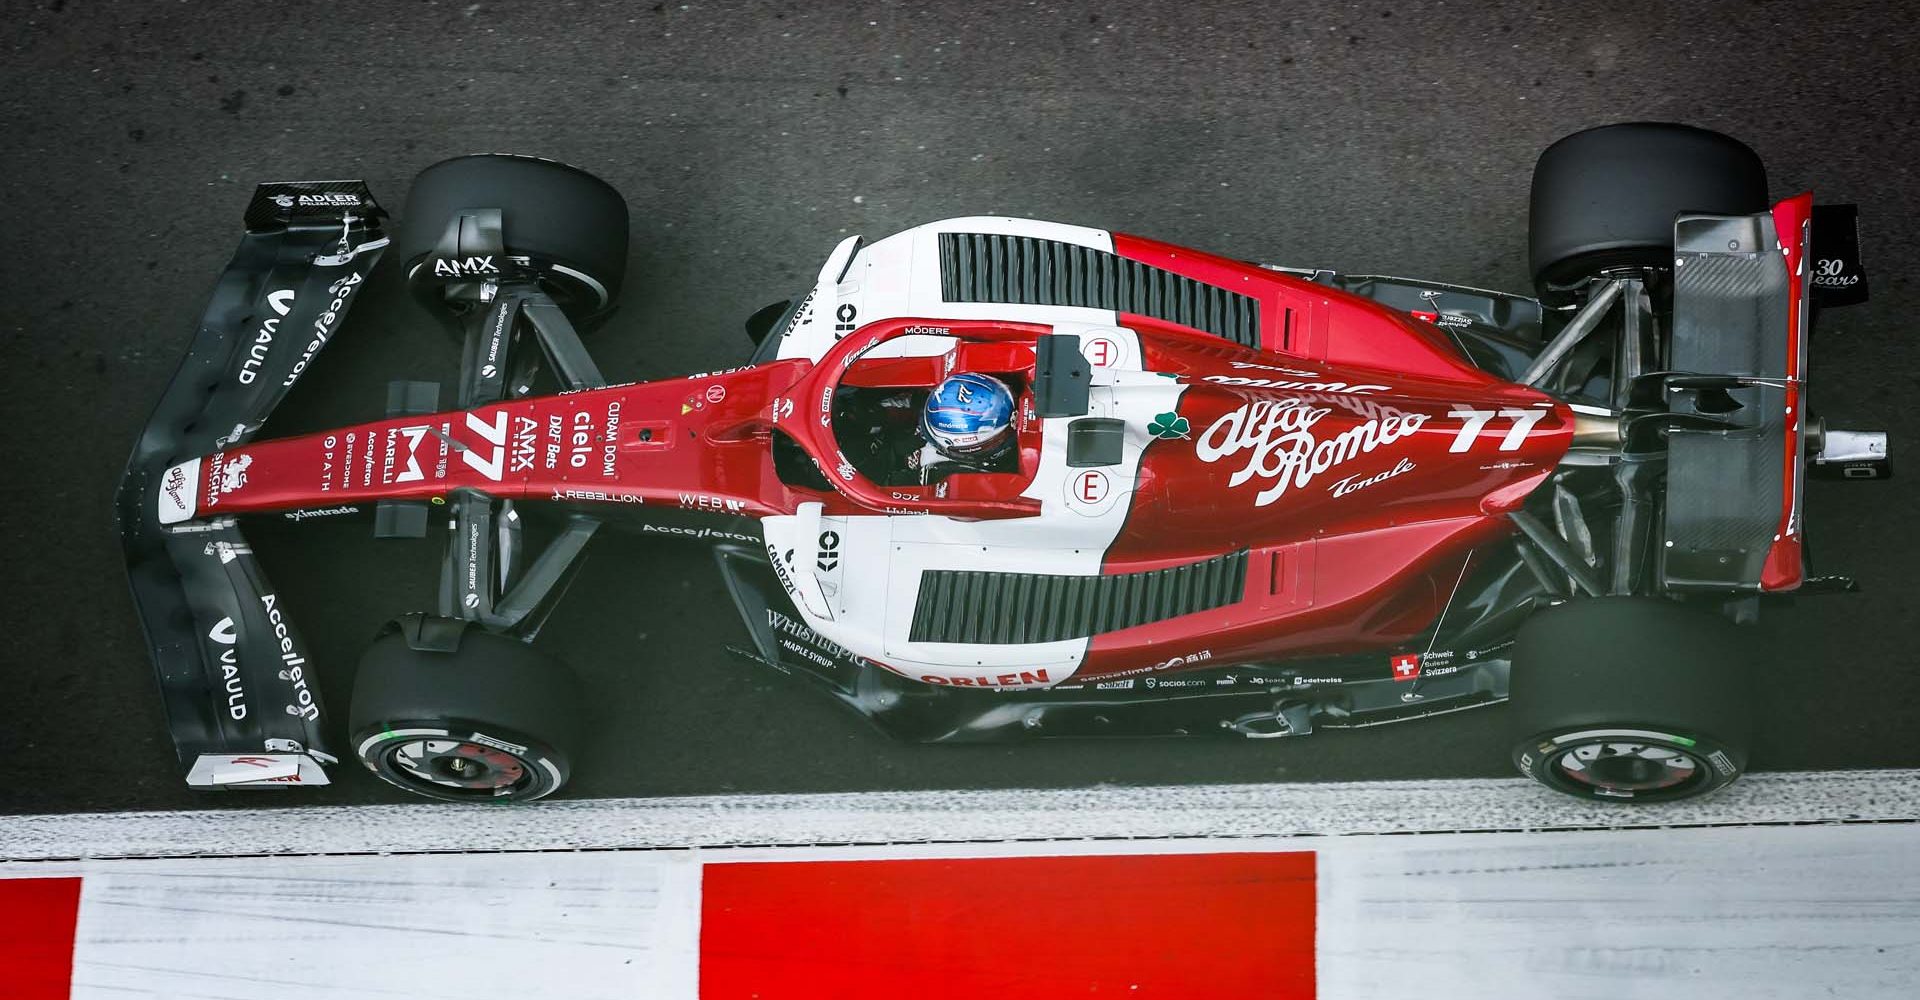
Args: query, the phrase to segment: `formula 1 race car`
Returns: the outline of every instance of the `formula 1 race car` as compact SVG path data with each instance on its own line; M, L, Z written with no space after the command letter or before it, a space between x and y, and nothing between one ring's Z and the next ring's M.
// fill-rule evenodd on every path
M579 682L531 643L590 538L605 524L709 543L753 640L746 657L817 685L898 738L927 742L1126 735L1289 737L1510 701L1512 758L1522 772L1559 791L1609 800L1670 800L1723 787L1744 769L1750 738L1747 623L1770 595L1850 589L1845 578L1811 576L1803 540L1801 492L1808 473L1872 479L1887 474L1885 434L1833 429L1808 410L1805 367L1815 295L1839 304L1865 296L1849 206L1815 208L1806 193L1770 204L1758 156L1732 138L1680 125L1626 123L1570 135L1539 158L1530 206L1533 298L1427 281L1248 263L1108 231L1009 218L959 218L833 248L811 289L746 321L756 349L738 368L649 383L609 384L579 338L609 315L626 272L627 205L613 187L549 159L488 154L443 161L417 177L394 239L411 290L465 345L450 407L435 383L394 382L383 419L294 438L254 440L264 421L332 337L388 242L380 209L359 181L262 184L246 212L247 231L183 364L133 454L117 505L132 581L189 785L209 789L325 783L335 757L302 637L241 533L249 515L301 511L366 517L380 537L447 537L433 610L397 616L365 653L354 687L346 752L395 785L442 799L537 799L564 785L582 739ZM944 460L926 450L928 397L958 374L1008 391L1007 442L992 461Z

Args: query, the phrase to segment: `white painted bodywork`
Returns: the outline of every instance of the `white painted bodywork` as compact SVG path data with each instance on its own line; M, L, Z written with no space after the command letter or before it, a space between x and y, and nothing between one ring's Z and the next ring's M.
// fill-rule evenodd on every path
M1037 644L910 643L908 635L922 572L935 569L1095 576L1125 520L1153 416L1176 409L1182 385L1143 371L1138 334L1119 325L1115 311L1080 307L947 302L942 300L938 240L942 232L997 233L1073 243L1112 253L1112 237L1105 231L1039 221L975 216L927 224L866 246L849 237L829 256L807 301L783 335L777 357L819 359L850 331L888 318L990 319L1050 325L1055 333L1077 335L1091 361L1095 340L1104 340L1095 368L1088 416L1119 418L1126 424L1123 461L1099 470L1108 480L1108 492L1099 503L1084 503L1070 488L1078 471L1066 466L1066 426L1073 418L1044 418L1040 467L1024 495L1042 503L1038 517L974 520L925 515L821 517L815 512L765 518L761 523L772 557L784 562L781 577L810 628L843 647L926 682L1009 688L1052 686L1074 676L1087 652L1088 638ZM870 356L938 356L952 348L955 338L911 335L879 346ZM842 540L836 567L822 572L814 557L820 532L830 530Z

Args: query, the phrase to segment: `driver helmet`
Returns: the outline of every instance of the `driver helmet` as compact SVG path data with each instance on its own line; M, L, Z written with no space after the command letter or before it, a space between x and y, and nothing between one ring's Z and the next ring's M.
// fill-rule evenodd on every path
M1014 405L1012 393L1000 379L977 373L959 373L947 377L934 388L926 401L921 420L922 434L939 452L954 458L981 456L1002 446L1011 436Z

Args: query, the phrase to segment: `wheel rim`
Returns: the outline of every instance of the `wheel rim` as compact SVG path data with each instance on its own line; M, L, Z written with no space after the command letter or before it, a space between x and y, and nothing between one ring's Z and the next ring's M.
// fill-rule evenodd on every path
M415 785L436 794L491 798L510 797L534 785L532 762L505 750L467 740L421 737L399 742L386 751L387 773L405 783Z
M1600 738L1573 744L1554 756L1549 765L1555 775L1575 786L1596 795L1620 797L1632 797L1647 794L1670 794L1707 780L1708 770L1704 761L1681 749L1647 741L1616 738Z

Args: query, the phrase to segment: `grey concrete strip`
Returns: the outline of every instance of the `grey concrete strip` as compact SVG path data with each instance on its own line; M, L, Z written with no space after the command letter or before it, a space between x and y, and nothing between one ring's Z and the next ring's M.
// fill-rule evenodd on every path
M576 800L513 808L412 805L17 816L0 823L0 858L8 860L256 854L616 849L806 844L984 842L1102 838L1199 838L1596 829L1920 820L1920 770L1760 773L1705 801L1638 807L1586 804L1545 791L1522 779L841 794Z

